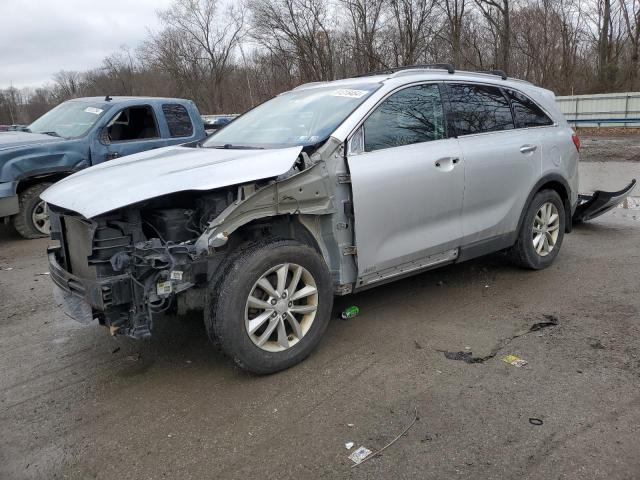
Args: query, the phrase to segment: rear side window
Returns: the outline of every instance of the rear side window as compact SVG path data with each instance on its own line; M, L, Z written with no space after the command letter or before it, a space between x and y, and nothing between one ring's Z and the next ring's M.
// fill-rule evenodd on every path
M518 92L509 90L508 94L510 98L515 118L516 126L520 128L552 125L553 121L528 97Z
M187 110L183 105L177 104L163 104L162 109L168 125L169 131L171 137L187 137L193 135L193 126Z
M441 139L445 137L444 114L439 89L436 83L405 88L383 101L364 123L364 144L366 152Z
M449 94L455 129L458 135L463 135L513 129L514 123L508 99L504 96L499 88L485 85L461 84L449 84Z

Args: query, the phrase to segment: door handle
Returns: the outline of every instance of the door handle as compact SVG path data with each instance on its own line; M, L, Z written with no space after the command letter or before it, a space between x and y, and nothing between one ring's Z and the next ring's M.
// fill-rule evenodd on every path
M520 152L524 154L534 152L537 148L537 146L535 145L524 145L520 147Z
M458 161L461 160L457 157L445 157L435 161L435 167L440 168L447 164L452 163L450 164L455 165L460 162Z
M118 158L121 155L117 152L111 152L106 155L107 160L110 160Z

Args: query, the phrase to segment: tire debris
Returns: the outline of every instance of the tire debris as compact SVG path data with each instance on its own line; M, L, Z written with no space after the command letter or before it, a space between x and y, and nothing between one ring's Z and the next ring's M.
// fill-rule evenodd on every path
M436 350L442 352L446 359L462 361L469 364L483 363L493 358L508 344L515 339L533 332L535 332L551 326L557 326L559 322L558 318L554 315L544 314L543 317L546 320L535 323L525 330L517 333L505 339L501 340L498 344L488 355L480 357L473 355L472 351L454 351Z

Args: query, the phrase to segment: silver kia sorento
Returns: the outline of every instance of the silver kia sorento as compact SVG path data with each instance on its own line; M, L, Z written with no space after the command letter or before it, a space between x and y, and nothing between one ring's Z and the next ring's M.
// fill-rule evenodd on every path
M52 237L61 243L48 252L56 300L69 315L86 324L95 318L114 335L149 337L156 314L203 310L207 333L241 368L258 373L270 373L290 367L304 359L319 342L329 322L334 295L345 295L447 264L506 249L516 264L536 271L553 263L573 222L587 220L615 206L632 188L585 197L578 195L579 140L558 109L552 92L506 76L503 72L456 72L450 65L427 65L401 68L338 81L306 84L273 98L241 116L200 143L168 147L113 160L79 172L53 185L41 195L50 210Z

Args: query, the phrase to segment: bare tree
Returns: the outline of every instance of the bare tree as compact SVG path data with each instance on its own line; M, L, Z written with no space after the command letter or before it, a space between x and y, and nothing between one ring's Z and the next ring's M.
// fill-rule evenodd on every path
M294 59L299 80L303 82L334 79L333 38L328 26L331 22L328 4L323 0L251 0L248 5L252 13L253 37L260 45L281 62L289 62Z
M433 0L391 0L391 6L395 23L395 32L397 39L395 65L412 65L424 58L430 44L433 40L433 31L437 28Z
M619 0L621 11L624 19L624 23L626 30L626 34L630 46L630 50L627 78L628 83L627 88L631 90L636 90L638 86L638 75L640 48L640 2L637 0Z
M499 41L495 60L496 67L508 72L509 70L509 60L511 44L510 0L475 0L476 4L495 33Z
M464 22L467 4L467 0L442 0L441 7L445 14L448 28L447 30L448 41L450 45L453 64L457 67L462 66L462 43Z
M164 27L160 32L152 35L144 50L146 59L166 70L194 96L213 110L220 110L223 106L224 95L221 88L223 80L232 67L232 56L242 38L244 27L244 16L242 10L231 6L222 11L217 0L175 0L171 7L158 13Z
M610 77L611 64L610 66L611 48L610 36L612 29L610 28L611 20L611 0L601 0L599 15L600 23L598 43L598 53L599 65L598 74L601 85L606 84Z
M100 67L81 72L61 71L54 76L52 84L40 89L0 89L0 122L28 122L61 101L77 96L116 95L144 95L192 98L203 113L239 113L302 82L331 80L382 68L435 61L452 61L459 67L480 69L503 68L512 76L526 79L562 94L623 91L640 88L640 0L174 0L169 8L160 12L161 28L149 34L142 47L132 50L124 48L105 58Z
M381 32L381 25L384 20L385 0L340 0L340 3L345 6L349 15L352 44L355 56L353 55L357 69L357 73L370 72L381 68L384 64L380 54L380 44L384 41Z
M55 95L59 100L64 100L78 96L81 90L82 76L78 71L64 71L64 70L54 74L53 78L55 83L54 89Z

